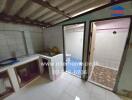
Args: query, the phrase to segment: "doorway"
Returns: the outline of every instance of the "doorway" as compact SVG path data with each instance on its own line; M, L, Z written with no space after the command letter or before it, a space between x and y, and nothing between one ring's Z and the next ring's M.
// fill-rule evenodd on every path
M121 64L127 39L128 39L129 31L131 20L130 18L120 18L116 19L112 19L97 21L92 21L91 24L91 29L90 44L91 44L90 48L89 65L89 69L88 81L93 83L97 85L112 91L114 91L116 82L117 82L117 77L118 79Z
M65 71L71 74L81 78L82 72L82 67L83 53L84 37L84 35L85 23L76 23L78 24L67 25L63 27L64 35L64 46L65 54L64 52L65 60Z

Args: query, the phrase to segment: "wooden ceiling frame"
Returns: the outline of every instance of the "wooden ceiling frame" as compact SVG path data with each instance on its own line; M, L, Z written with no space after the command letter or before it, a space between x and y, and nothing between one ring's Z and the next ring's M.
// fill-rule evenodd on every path
M69 19L71 19L70 15L63 13L65 12L60 10L56 7L53 7L49 2L45 0L46 1L40 0L32 0L33 2L38 3L38 4L51 10L52 11L62 15L63 16Z
M44 27L48 27L52 25L49 23L41 22L36 20L32 20L28 18L25 18L19 17L19 14L25 10L26 8L27 10L27 8L30 4L32 1L31 0L27 1L21 9L14 15L10 15L8 14L11 8L12 7L15 0L7 0L6 3L6 5L2 13L0 13L0 21L2 21L8 23L9 23L9 22L22 24L34 26Z
M22 18L18 16L14 16L8 15L4 13L0 13L0 21L6 22L9 23L7 22L17 23L29 25L43 27L47 27L51 26L51 24L43 22L40 22L36 20L31 20L28 18Z

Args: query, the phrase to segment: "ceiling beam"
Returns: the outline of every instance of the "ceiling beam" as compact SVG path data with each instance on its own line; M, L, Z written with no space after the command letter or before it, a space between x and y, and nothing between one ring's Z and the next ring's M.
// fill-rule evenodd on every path
M0 13L0 21L7 22L17 23L29 25L37 26L46 27L51 26L51 24L37 21L35 20L31 20L28 18L20 18L22 17L8 15L4 13Z
M42 6L47 8L50 9L50 10L62 15L67 18L72 18L67 14L66 14L62 11L57 8L58 7L53 7L49 2L45 0L46 1L40 0L31 0L36 3L37 3Z
M8 14L10 11L10 10L12 7L15 1L16 0L7 0L6 3L5 7L3 12Z

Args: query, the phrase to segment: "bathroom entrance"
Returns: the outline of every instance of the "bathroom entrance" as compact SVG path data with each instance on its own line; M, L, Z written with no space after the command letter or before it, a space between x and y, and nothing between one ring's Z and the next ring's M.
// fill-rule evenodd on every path
M81 79L82 71L82 66L83 52L84 32L85 23L76 23L78 24L67 25L63 27L64 35L64 45L65 55L64 53L65 57L65 63L66 61L65 68L66 72L67 72L74 75L80 77Z
M123 59L125 51L129 33L129 31L131 20L130 18L119 18L117 19L113 19L97 21L92 21L91 24L91 32L90 39L91 45L89 48L90 55L89 58L89 70L88 81L112 91L114 91L117 80L118 82L119 73L122 71L120 70L123 65Z

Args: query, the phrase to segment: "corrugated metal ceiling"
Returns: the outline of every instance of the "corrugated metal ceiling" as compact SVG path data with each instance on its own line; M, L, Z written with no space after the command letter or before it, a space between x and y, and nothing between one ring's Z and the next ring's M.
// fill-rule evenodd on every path
M110 3L110 0L0 0L0 11L2 18L2 19L7 20L3 18L2 14L4 14L4 16L8 15L8 18L12 17L14 21L16 17L17 18L20 20L21 20L23 19L25 22L22 23L29 23L25 21L27 18L29 22L35 23L36 21L36 25L40 25L44 24L46 26L47 24L47 26L55 24L78 15L79 14L83 13L87 11L98 7L106 4ZM10 21L9 18L8 20Z

